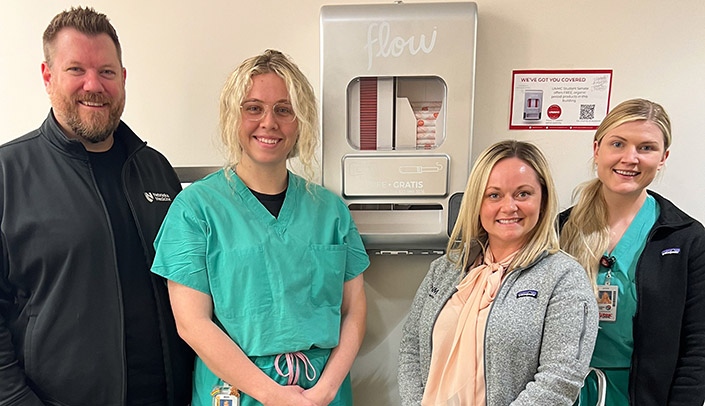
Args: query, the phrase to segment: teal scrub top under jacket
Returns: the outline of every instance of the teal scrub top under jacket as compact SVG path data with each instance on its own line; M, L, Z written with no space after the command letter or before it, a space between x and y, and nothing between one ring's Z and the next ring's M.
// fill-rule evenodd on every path
M637 305L635 277L638 261L646 244L649 233L658 218L660 210L653 196L647 196L646 200L610 255L614 257L615 261L611 269L611 285L617 285L619 289L617 299L617 316L615 321L601 321L590 366L601 369L605 373L607 382L606 406L615 406L628 405L629 373L633 348L633 320ZM581 392L581 405L594 405L597 398L596 376L590 373ZM608 269L601 265L597 278L597 285L605 285Z
M346 206L338 196L315 184L311 184L312 192L307 191L305 180L289 172L287 193L278 218L273 217L232 170L228 169L228 177L223 169L185 188L173 202L155 242L156 254L152 271L166 278L212 296L216 321L249 357L272 355L317 348L333 348L338 345L340 328L343 284L361 274L370 263L358 231Z

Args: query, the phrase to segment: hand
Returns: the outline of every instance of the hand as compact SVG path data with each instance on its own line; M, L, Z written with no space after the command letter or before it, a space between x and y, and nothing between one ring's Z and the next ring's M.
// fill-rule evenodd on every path
M311 388L303 391L303 396L312 401L318 406L328 406L332 402L336 395L336 393L328 393L322 386L317 384Z
M279 386L275 392L272 392L266 401L262 402L264 406L320 406L303 395L304 389L299 386L293 385L288 386Z

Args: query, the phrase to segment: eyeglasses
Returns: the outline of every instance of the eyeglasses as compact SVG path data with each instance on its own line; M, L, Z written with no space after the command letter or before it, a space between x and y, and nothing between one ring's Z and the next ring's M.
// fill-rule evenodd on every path
M243 117L250 121L261 121L266 116L268 105L260 102L244 102L241 106ZM283 123L291 123L297 118L292 106L288 103L276 103L270 107L276 121Z

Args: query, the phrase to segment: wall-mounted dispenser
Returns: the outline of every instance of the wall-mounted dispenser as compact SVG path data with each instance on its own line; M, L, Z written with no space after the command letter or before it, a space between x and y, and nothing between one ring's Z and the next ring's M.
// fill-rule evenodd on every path
M540 120L541 116L543 101L543 90L524 90L524 100L523 119L527 121L534 120Z
M455 221L469 173L472 136L477 6L472 2L434 3L397 3L391 4L333 5L321 7L321 42L323 165L322 184L342 196L350 209L367 248L380 253L401 254L435 254L443 252Z

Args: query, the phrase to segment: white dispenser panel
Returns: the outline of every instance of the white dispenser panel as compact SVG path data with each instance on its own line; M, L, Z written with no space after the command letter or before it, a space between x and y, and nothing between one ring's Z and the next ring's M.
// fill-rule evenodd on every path
M444 197L448 194L447 175L449 158L444 155L410 156L361 156L349 155L344 157L343 168L343 196L351 198L356 197L387 196L429 196Z
M411 253L416 252L437 253L446 246L469 173L473 120L477 7L474 2L424 3L398 3L387 4L333 5L321 7L321 70L323 161L322 181L324 186L341 195L350 208L367 248L379 252Z

